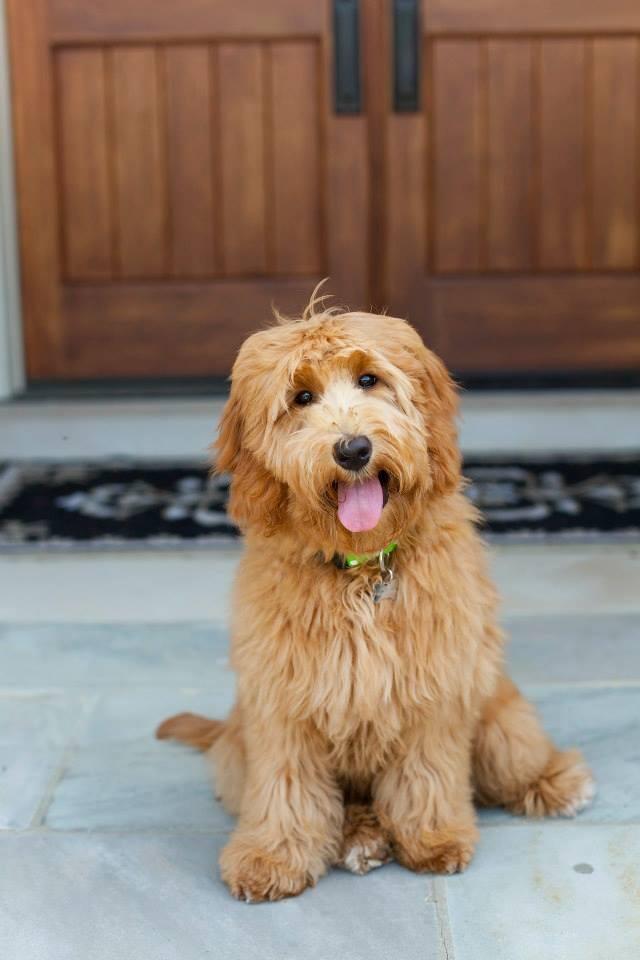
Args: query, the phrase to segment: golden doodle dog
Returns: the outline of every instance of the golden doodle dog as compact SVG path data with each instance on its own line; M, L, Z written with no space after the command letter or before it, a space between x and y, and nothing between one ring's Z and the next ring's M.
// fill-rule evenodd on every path
M467 867L478 836L474 803L502 805L515 814L573 816L593 795L593 780L578 751L559 751L544 733L534 709L503 672L503 637L496 618L497 599L476 525L477 514L464 495L456 433L456 392L444 366L406 322L392 317L325 310L313 300L300 320L284 320L249 337L239 352L217 442L216 469L231 473L230 513L246 534L246 548L237 575L233 605L232 658L237 675L237 703L224 723L184 713L163 723L157 733L207 750L215 765L217 793L239 822L220 858L221 875L235 897L254 902L297 895L337 864L361 874L393 858L412 870L451 874Z

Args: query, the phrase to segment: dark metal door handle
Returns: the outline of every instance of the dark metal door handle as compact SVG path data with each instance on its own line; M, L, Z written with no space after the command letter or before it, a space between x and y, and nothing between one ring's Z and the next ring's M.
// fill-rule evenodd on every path
M334 37L334 77L335 109L338 114L356 114L361 112L360 52L359 33L359 0L334 0L333 9Z
M393 66L394 86L394 111L399 112L416 112L419 108L419 0L394 0L393 9L393 40L394 62Z

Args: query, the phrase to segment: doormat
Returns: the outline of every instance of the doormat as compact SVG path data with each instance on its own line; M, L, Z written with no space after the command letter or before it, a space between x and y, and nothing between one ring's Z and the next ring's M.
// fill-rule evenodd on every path
M227 515L228 478L211 478L203 464L111 460L86 462L17 462L0 464L0 550L5 552L76 547L83 549L192 547L236 544L240 534ZM483 514L483 534L491 541L565 541L632 540L640 537L640 455L614 457L472 458L465 462L464 472L469 481L465 492Z

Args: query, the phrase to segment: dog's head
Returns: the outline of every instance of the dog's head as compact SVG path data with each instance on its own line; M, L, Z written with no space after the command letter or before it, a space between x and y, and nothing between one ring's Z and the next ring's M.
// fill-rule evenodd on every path
M455 490L461 477L455 425L456 393L444 366L403 319L359 313L307 313L302 320L284 322L250 336L242 346L233 369L231 392L223 414L217 444L217 470L232 473L230 514L242 527L269 534L283 528L324 553L373 551L406 532L433 499Z

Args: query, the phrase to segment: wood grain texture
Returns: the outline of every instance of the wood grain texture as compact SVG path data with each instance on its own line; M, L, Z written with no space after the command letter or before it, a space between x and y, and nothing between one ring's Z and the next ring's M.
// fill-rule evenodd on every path
M59 251L58 186L56 173L53 111L54 93L48 55L47 0L8 0L7 5L11 61L13 129L16 162L22 313L26 347L27 373L30 379L57 376L64 368L65 330L60 311L58 276L60 270Z
M538 202L540 211L539 264L542 269L557 270L578 270L587 268L589 251L587 209L588 186L587 179L587 64L585 41L572 39L568 40L545 40L541 42L539 87L540 107L539 133L540 193Z
M109 279L112 274L112 242L110 185L107 134L108 126L104 52L96 49L72 49L58 52L56 56L57 85L56 93L59 116L59 159L62 190L62 233L64 240L65 274L72 279Z
M210 66L210 50L206 45L192 46L168 46L165 51L165 76L168 166L167 172L170 237L169 272L174 277L212 276L216 268L214 246L214 163L217 159L214 154L212 132L212 102L215 97Z
M266 162L264 110L265 104L265 53L262 45L257 43L234 44L221 43L218 50L218 71L217 84L219 93L217 138L220 154L222 205L222 228L224 239L223 270L226 275L264 274L267 268L266 249Z
M367 160L367 119L360 116L337 116L329 114L327 125L327 152L328 188L326 197L329 283L326 291L335 294L338 303L357 309L369 302L369 264L367 243L371 194Z
M331 4L276 0L272 3L186 0L180 5L139 0L98 5L68 0L10 0L14 9L15 119L23 244L24 304L28 315L30 376L50 379L227 374L241 338L267 316L272 300L285 312L300 312L321 275L330 271L332 293L357 308L368 304L370 192L367 118L333 115ZM59 120L59 162L57 170L52 106ZM58 223L59 198L65 198L66 223ZM56 89L52 82L56 61L62 65ZM66 237L68 269L60 262Z
M411 295L414 279L424 271L427 260L427 220L429 213L427 208L426 151L426 124L423 114L394 114L389 119L389 129L387 145L388 203L387 234L385 238L388 265L389 299L393 313L410 319L414 308Z
M503 371L579 371L630 370L640 366L640 277L636 274L583 274L533 277L515 276L452 278L433 278L416 292L417 302L430 303L435 321L425 315L417 325L428 334L435 322L439 336L435 346L453 370L460 373Z
M423 7L423 19L424 29L427 33L444 34L496 34L503 33L540 34L569 33L574 34L640 31L640 4L635 0L610 0L606 4L600 0L534 0L527 2L520 0L425 0Z
M162 103L160 51L153 48L115 47L108 56L112 88L113 136L119 272L122 277L159 277L167 274L166 146Z
M9 0L25 322L31 379L227 374L239 341L267 317L271 300L285 312L299 312L317 279L329 272L328 290L349 307L383 306L409 316L458 371L620 369L640 364L639 183L640 6L633 0L537 0L424 0L425 49L421 112L401 116L391 113L389 5L382 0L362 0L361 11L364 114L334 115L331 3L294 0L184 0L179 5L157 0L112 0L106 5L77 0Z
M485 223L483 217L486 185L484 155L486 130L484 110L482 65L483 49L480 43L473 41L438 41L433 46L432 94L433 98L433 193L432 197L433 221L433 247L434 267L436 271L478 271L483 264Z
M241 2L224 2L218 0L112 0L102 3L78 0L49 0L51 37L54 43L66 43L108 41L126 34L131 40L156 40L181 39L201 41L205 38L256 38L306 36L323 33L326 28L326 8L323 2L292 0L245 0Z
M488 45L487 81L488 85L488 201L487 267L494 270L527 270L532 267L533 215L532 205L533 163L532 72L532 51L528 41L491 41Z
M85 284L67 286L63 292L63 309L66 320L74 332L65 371L68 378L151 377L175 376L185 372L190 376L227 375L242 340L271 319L271 303L277 304L281 311L293 315L301 313L319 276L298 279L228 280L221 283L195 283L99 285Z
M595 269L628 269L638 266L638 184L639 146L638 111L640 51L637 38L623 39L599 39L594 41L592 58L593 112L591 128L593 140L592 191L592 262Z
M270 50L270 129L272 190L272 222L269 226L273 234L273 265L275 272L282 274L320 273L323 263L321 219L321 169L322 149L319 118L320 102L318 52L316 43L273 43Z

